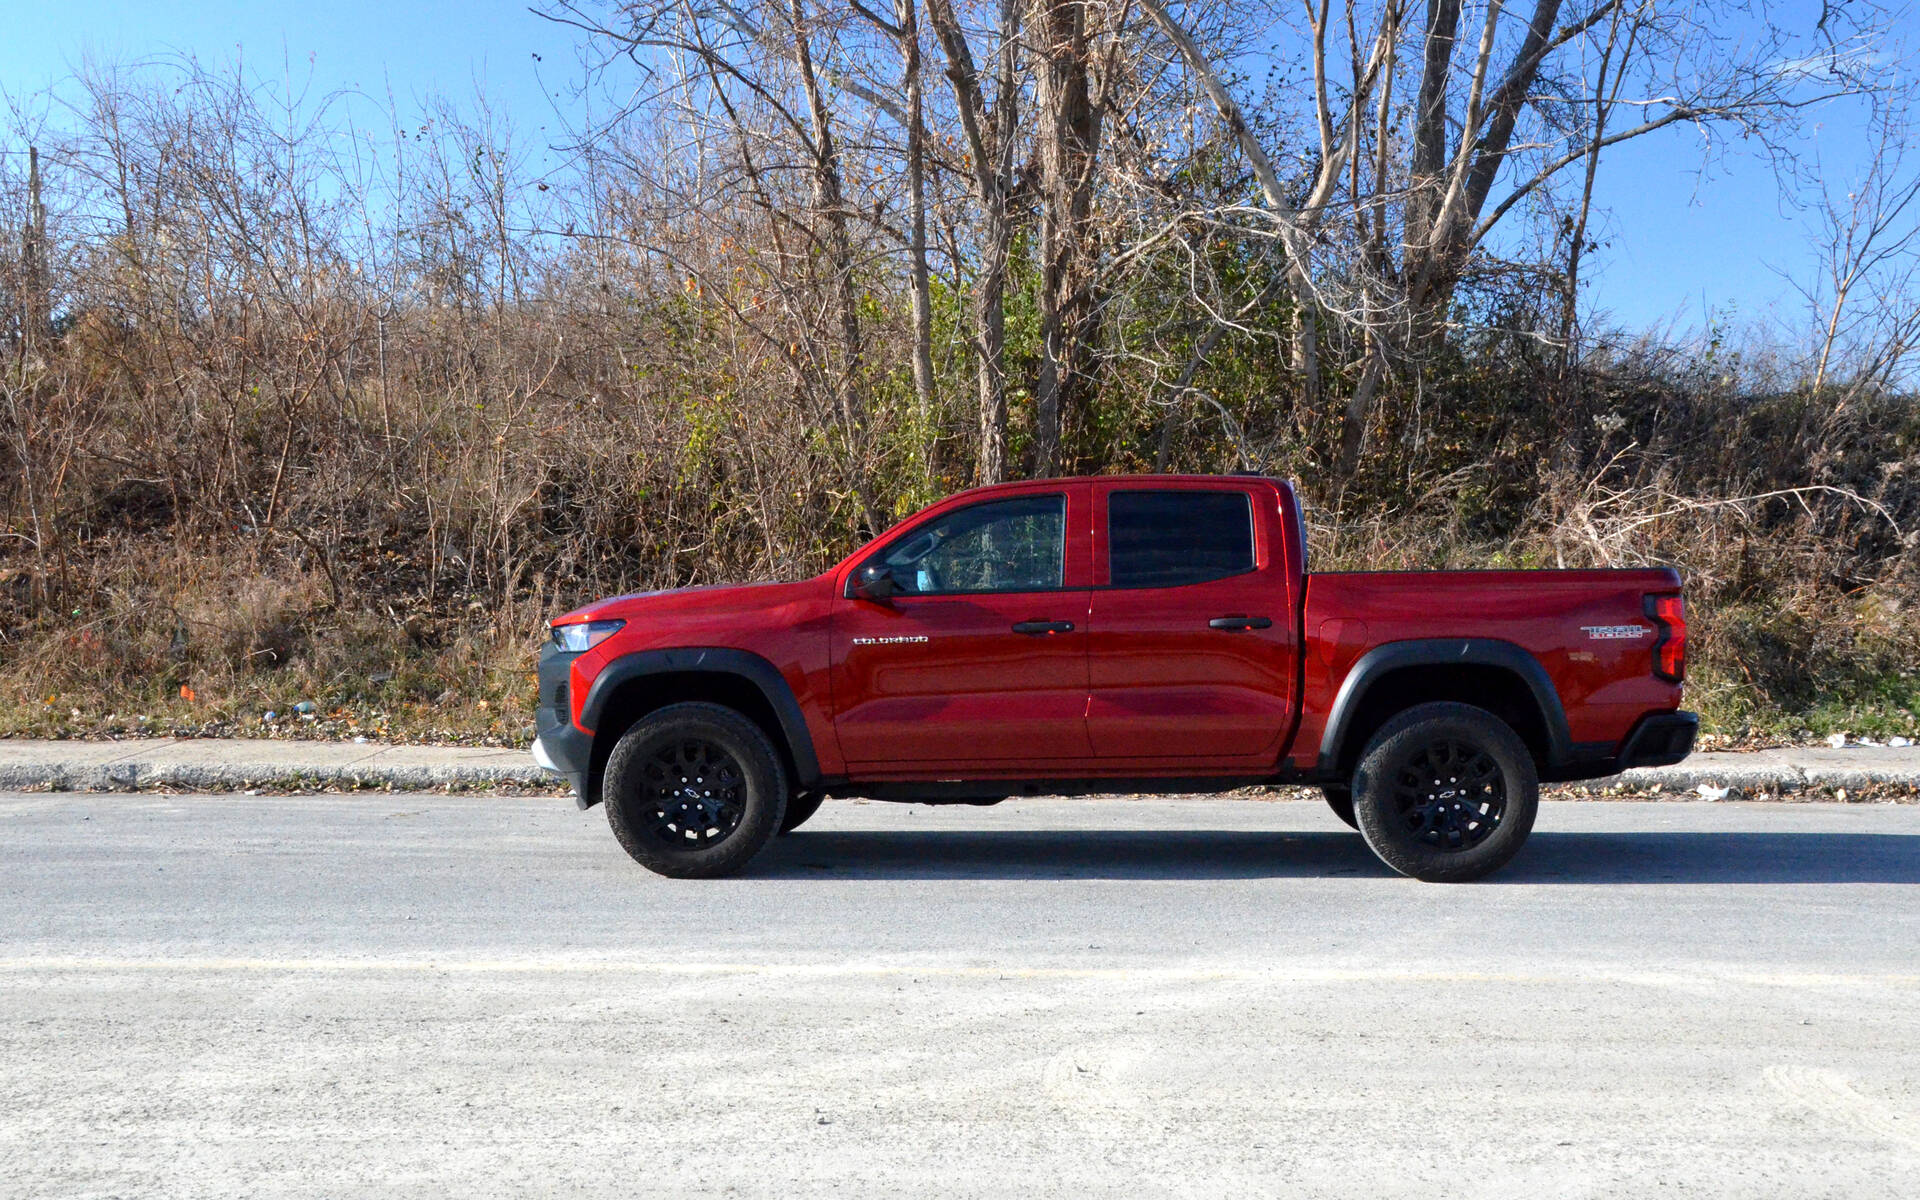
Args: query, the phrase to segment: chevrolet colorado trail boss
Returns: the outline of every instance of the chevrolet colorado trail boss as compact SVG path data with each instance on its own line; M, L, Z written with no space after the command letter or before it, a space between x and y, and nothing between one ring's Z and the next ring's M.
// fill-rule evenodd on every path
M1539 782L1585 779L1680 760L1692 749L1698 718L1679 710L1687 644L1679 575L1671 569L1380 573L1309 573L1303 520L1291 485L1258 477L1151 476L1039 480L986 487L956 495L910 518L818 577L804 582L685 589L608 598L554 620L540 659L537 761L568 776L581 808L604 801L615 837L637 862L670 877L713 877L738 870L774 836L799 826L829 797L986 804L1014 795L1221 791L1255 783L1319 785L1331 807L1391 869L1430 882L1475 879L1510 861L1534 825Z

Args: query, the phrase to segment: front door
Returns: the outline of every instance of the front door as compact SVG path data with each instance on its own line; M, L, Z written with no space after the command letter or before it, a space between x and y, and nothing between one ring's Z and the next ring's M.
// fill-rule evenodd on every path
M1086 758L1091 751L1086 727L1089 488L1081 484L977 502L940 512L903 533L855 566L854 573L883 567L897 591L883 601L844 596L837 604L831 632L832 682L840 747L855 775L878 775L896 763L914 770L1014 769L1028 761Z
M1239 759L1248 764L1277 758L1292 715L1297 649L1290 616L1295 602L1278 526L1280 515L1265 489L1113 483L1095 487L1094 503L1104 536L1096 548L1096 579L1089 625L1090 684L1089 729L1094 752L1104 759Z

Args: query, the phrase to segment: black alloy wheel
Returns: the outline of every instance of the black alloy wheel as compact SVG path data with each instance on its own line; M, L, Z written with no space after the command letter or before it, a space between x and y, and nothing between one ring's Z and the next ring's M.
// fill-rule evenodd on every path
M611 828L623 848L639 863L660 874L678 878L709 878L735 873L776 835L786 814L788 784L783 762L764 730L738 711L711 703L691 702L667 706L643 717L621 735L608 758L600 786Z
M1367 845L1394 871L1428 882L1456 882L1480 878L1509 862L1530 833L1538 807L1538 775L1532 753L1510 726L1490 711L1462 703L1444 702L1418 705L1389 719L1370 739L1353 775L1354 814Z
M1506 812L1505 780L1498 763L1485 749L1454 737L1441 736L1413 749L1399 764L1393 783L1394 801L1400 818L1424 844L1446 851L1463 851L1478 845L1494 832Z
M668 741L640 766L644 798L638 809L640 828L666 851L680 853L713 847L737 831L745 811L745 779L741 766L723 745L697 737Z

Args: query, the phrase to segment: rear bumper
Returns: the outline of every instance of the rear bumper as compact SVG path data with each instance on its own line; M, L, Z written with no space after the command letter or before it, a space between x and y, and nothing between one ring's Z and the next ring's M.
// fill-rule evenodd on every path
M569 691L570 665L576 655L564 653L550 642L543 648L539 662L539 700L536 712L536 737L531 753L537 765L565 776L572 787L577 805L584 810L593 802L587 793L592 750L592 737L573 726Z
M1622 746L1618 758L1617 769L1673 765L1683 760L1691 753L1698 730L1699 717L1687 711L1646 716L1635 727Z
M1616 749L1607 742L1576 744L1575 753L1564 760L1547 765L1540 772L1540 782L1573 782L1608 777L1632 768L1672 765L1681 761L1691 752L1700 721L1696 714L1676 711L1643 716Z

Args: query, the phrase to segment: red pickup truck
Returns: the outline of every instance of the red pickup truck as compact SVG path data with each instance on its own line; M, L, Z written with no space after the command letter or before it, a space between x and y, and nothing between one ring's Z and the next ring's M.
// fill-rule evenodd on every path
M685 589L608 598L554 620L540 660L537 762L569 777L581 808L604 800L616 838L640 864L676 878L727 875L834 797L985 804L1014 795L1221 791L1252 784L1312 784L1393 870L1425 880L1471 880L1515 855L1534 823L1539 782L1591 778L1682 759L1692 748L1698 718L1679 709L1687 645L1679 576L1673 569L1310 574L1303 519L1291 485L1259 477L1147 476L1052 479L984 487L952 497L903 522L819 577L801 582Z

